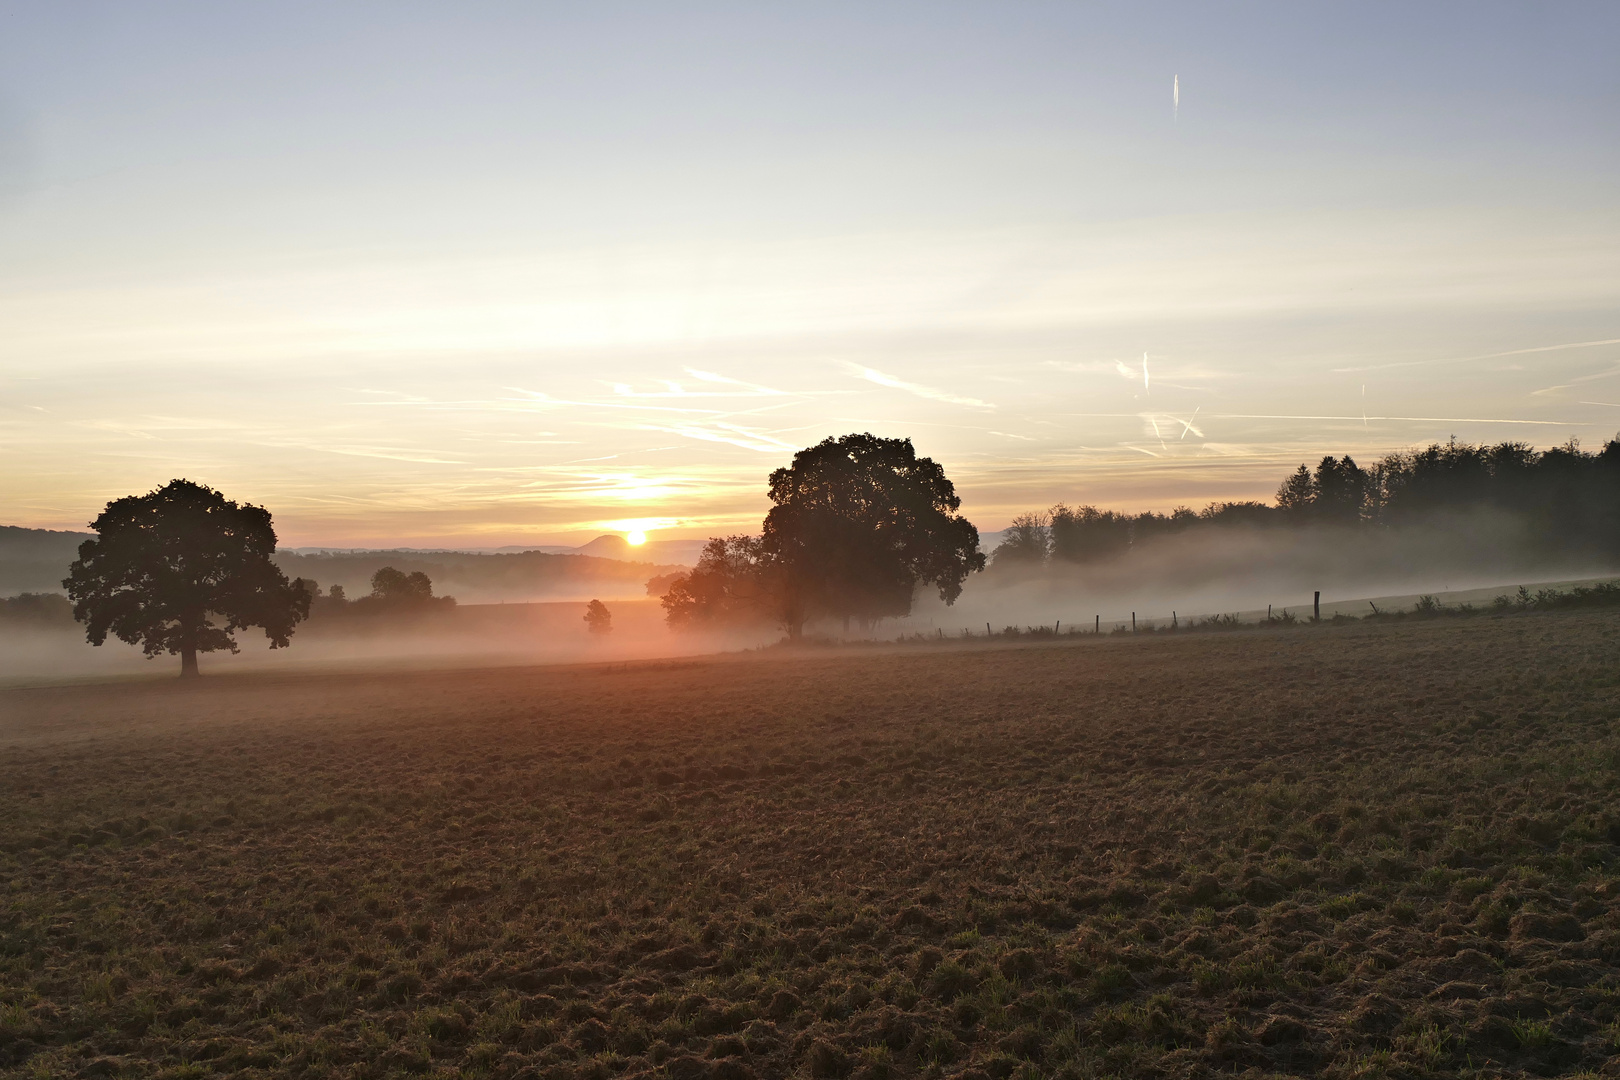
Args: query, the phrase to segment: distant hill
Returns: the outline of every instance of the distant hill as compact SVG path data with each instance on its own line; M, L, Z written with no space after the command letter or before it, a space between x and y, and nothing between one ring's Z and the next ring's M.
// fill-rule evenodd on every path
M62 583L82 541L93 538L93 533L30 529L11 526L0 526L0 596L9 596L27 592L62 592Z
M424 571L433 581L437 595L453 595L467 603L589 599L644 599L647 580L688 568L672 561L632 561L635 555L656 547L652 542L642 548L631 547L620 536L606 535L584 546L591 551L581 554L578 549L492 553L411 550L337 551L310 548L278 551L274 559L289 576L314 579L323 589L341 583L352 599L369 593L371 574L385 565L405 572ZM95 534L0 526L0 597L23 593L58 592L81 543Z
M632 546L622 535L609 533L601 536L574 550L577 554L630 561L652 561L690 566L697 562L706 538L661 541L650 540L639 546Z
M690 566L697 562L707 538L695 538L647 542L640 546L632 546L620 534L604 534L583 545L509 545L496 548L395 548L386 550L408 552L419 555L434 555L448 553L483 555L538 553L568 555L581 555L625 561ZM280 549L298 554L349 554L383 549L307 546Z
M462 603L479 603L587 599L646 599L645 585L650 578L687 569L679 565L632 562L574 554L556 554L538 551L504 554L480 554L398 550L382 551L309 553L279 552L273 558L288 576L314 580L322 589L341 584L351 599L368 594L371 575L385 565L407 573L420 571L431 577L436 595L455 595Z

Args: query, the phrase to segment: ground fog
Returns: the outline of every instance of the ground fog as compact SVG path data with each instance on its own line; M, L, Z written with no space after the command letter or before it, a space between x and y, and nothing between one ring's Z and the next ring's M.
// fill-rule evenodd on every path
M1206 527L1155 540L1120 557L1092 563L1051 562L1033 567L1002 563L969 579L959 600L949 607L924 590L911 617L891 623L891 632L954 631L1029 625L1084 627L1128 625L1132 612L1154 623L1226 613L1264 614L1268 606L1297 615L1311 615L1315 592L1322 592L1323 614L1368 615L1370 599L1381 609L1406 604L1422 594L1472 594L1465 599L1489 601L1493 590L1510 593L1517 585L1607 577L1620 570L1612 560L1586 553L1552 557L1527 541L1522 519L1479 510L1397 528L1346 528Z
M287 649L271 650L261 632L252 628L237 633L241 653L216 652L200 657L204 676L260 671L287 672L340 669L481 666L669 657L751 647L776 640L780 635L767 628L746 628L695 635L673 635L663 623L663 611L655 600L611 602L612 630L606 634L591 633L584 620L585 602L466 605L420 613L392 612L373 617L316 618L298 626ZM66 679L142 676L164 680L178 675L180 660L172 655L146 658L139 648L111 639L98 648L85 641L82 627L0 626L0 684L25 684Z

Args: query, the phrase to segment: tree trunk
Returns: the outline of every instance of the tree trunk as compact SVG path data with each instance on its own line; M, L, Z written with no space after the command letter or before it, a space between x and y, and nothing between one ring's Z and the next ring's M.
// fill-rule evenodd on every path
M193 644L184 644L181 649L182 665L181 678L198 678L200 674L198 665L197 650Z

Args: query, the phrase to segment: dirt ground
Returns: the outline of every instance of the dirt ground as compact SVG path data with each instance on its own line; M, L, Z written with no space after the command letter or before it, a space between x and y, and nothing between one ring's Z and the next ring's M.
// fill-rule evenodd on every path
M0 1070L19 1076L847 1077L1287 1074L1357 1076L1620 1074L1620 636L1620 614L1599 612L1005 645L854 648L557 667L220 676L191 684L143 682L0 690Z

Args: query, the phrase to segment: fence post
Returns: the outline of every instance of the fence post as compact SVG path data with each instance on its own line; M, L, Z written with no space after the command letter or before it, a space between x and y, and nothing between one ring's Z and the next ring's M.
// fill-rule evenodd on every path
M993 637L993 633L990 624L987 620L986 626L987 630L987 639Z
M1172 629L1178 628L1177 615L1174 609L1172 615Z
M1133 611L1131 614L1131 618L1132 632L1135 633L1136 631L1136 613Z
M1094 617L1095 621L1094 632L1100 636L1100 614Z
M1320 621L1320 592L1319 590L1314 593L1314 621Z
M1055 636L1060 633L1061 620L1057 620L1055 624L1054 631Z

